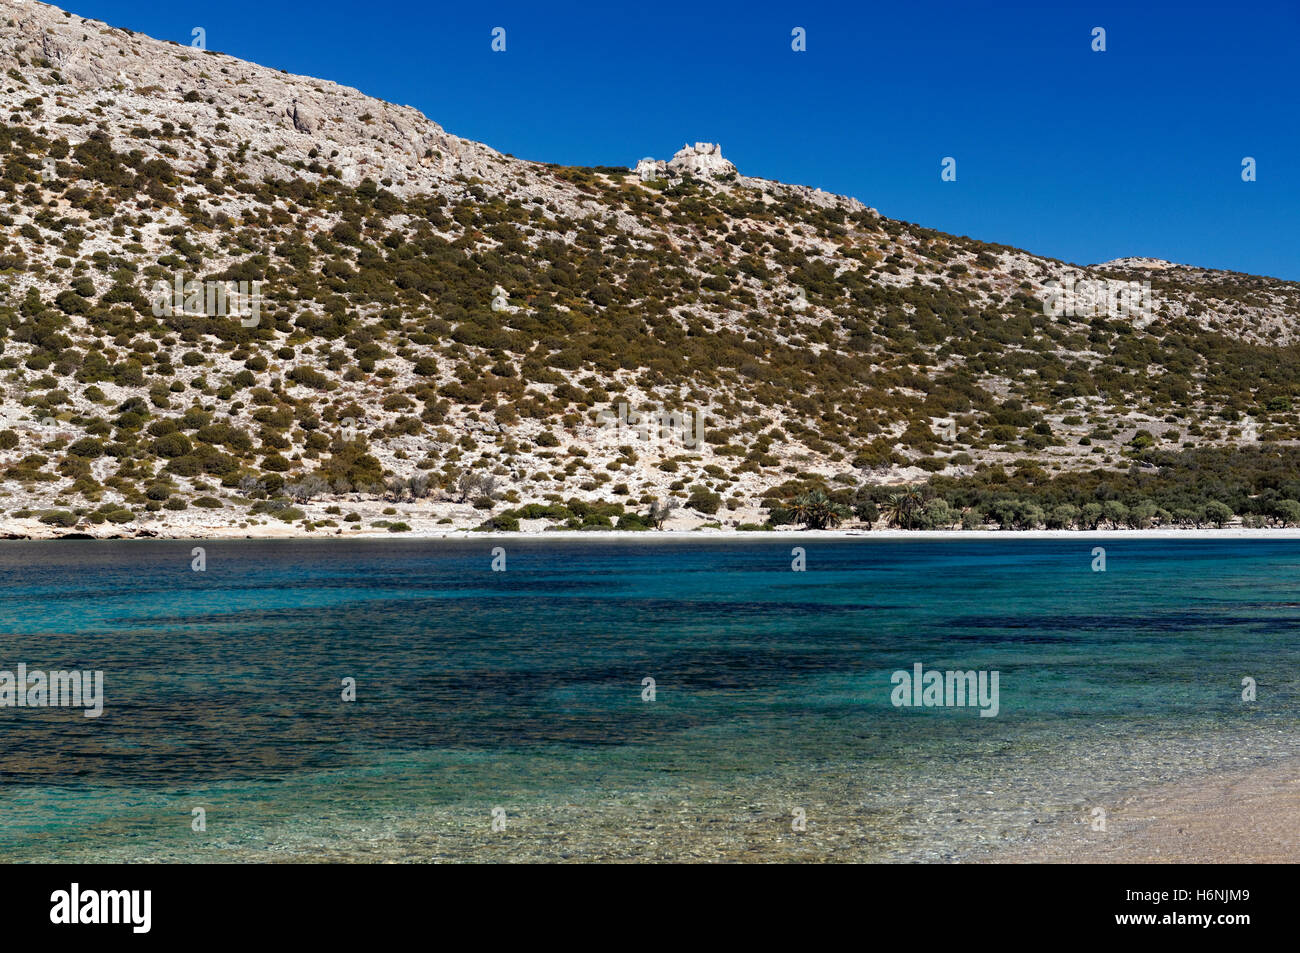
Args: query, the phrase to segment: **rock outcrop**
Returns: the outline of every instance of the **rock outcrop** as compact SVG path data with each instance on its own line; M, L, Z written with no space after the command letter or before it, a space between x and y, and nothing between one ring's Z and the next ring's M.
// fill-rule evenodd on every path
M657 160L651 157L640 159L635 167L635 171L639 178L644 182L654 181L666 174L667 163L662 160Z
M669 171L701 178L710 177L724 177L737 174L735 165L722 157L720 144L697 142L692 146L688 144L678 151L666 165Z
M667 162L649 157L639 160L633 169L642 182L648 182L665 177L671 178L686 177L716 181L734 181L739 177L735 165L722 156L720 144L698 142L693 145L686 144Z

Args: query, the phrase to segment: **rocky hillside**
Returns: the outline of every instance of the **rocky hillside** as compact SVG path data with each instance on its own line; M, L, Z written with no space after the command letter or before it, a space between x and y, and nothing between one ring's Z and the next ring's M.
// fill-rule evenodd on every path
M944 494L952 522L1007 524L991 506L999 492L1083 481L1101 496L1125 497L1136 472L1232 467L1230 450L1249 444L1257 467L1215 497L1243 516L1264 491L1290 501L1300 494L1261 477L1296 446L1300 284L1132 257L1086 268L885 218L857 200L743 175L711 144L687 145L670 159L579 169L524 162L450 134L418 112L337 85L142 36L38 3L0 0L0 480L0 519L8 533L151 533L338 532L468 527L763 525L792 496L820 489L864 520L882 519L890 488L927 481L926 500ZM1158 497L1156 523L1175 516Z

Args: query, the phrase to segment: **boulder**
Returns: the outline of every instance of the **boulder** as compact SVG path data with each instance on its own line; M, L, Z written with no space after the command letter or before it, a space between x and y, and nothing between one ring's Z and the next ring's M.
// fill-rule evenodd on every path
M315 132L319 125L319 120L313 111L307 106L302 103L295 101L287 111L294 127L297 131L310 134Z

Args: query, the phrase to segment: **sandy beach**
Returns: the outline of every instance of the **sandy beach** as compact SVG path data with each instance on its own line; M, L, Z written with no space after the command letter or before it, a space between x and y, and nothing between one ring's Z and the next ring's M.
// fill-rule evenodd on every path
M1096 805L1105 811L1105 830L1095 830L1091 807L1067 826L1052 826L1032 842L971 860L987 863L1145 864L1150 863L1295 863L1300 861L1300 759L1291 759L1243 773L1213 776L1164 785L1131 794L1113 804Z
M214 522L194 510L126 524L81 524L73 528L53 527L34 518L0 519L0 539L101 539L146 538L185 540L222 539L520 539L634 541L643 542L691 540L809 541L843 539L907 540L1028 540L1061 539L1097 540L1146 539L1224 540L1229 539L1300 540L1300 527L1243 528L1235 525L1221 528L1162 527L1142 529L1055 530L909 530L855 526L824 530L804 530L781 527L770 530L745 530L677 515L661 530L561 530L544 520L522 520L519 532L477 529L483 515L467 507L441 507L425 513L416 507L403 507L400 514L383 513L384 503L343 503L344 507L362 514L360 522L337 524L337 515L328 513L323 505L303 507L313 519L336 522L310 530L299 524L273 520ZM406 522L410 529L395 533L371 523L390 520Z

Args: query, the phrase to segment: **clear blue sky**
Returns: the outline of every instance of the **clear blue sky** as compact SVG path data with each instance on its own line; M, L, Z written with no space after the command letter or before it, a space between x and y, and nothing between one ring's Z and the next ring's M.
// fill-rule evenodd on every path
M194 26L206 28L208 47L279 69L335 80L384 99L415 106L450 131L523 158L571 164L630 165L644 155L666 158L685 141L716 141L743 172L853 195L887 215L1084 264L1135 254L1300 280L1300 2L1276 0L1246 3L914 2L866 3L748 2L480 3L233 0L65 0L80 14L188 45ZM957 182L940 182L944 156L957 158ZM791 29L807 30L807 52L791 51ZM1257 159L1257 182L1241 181L1244 156ZM1092 28L1106 28L1107 52L1092 52ZM506 28L506 52L491 52L491 30Z

